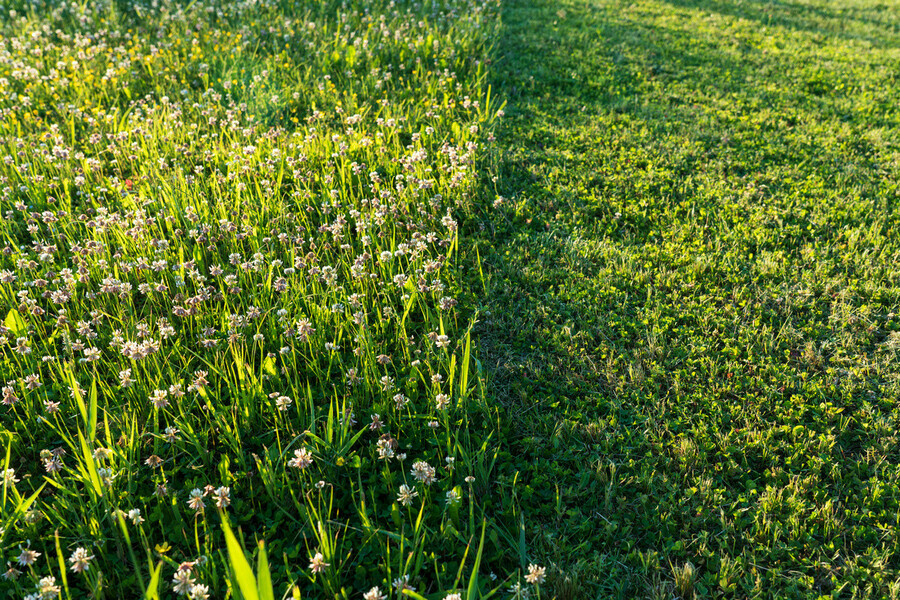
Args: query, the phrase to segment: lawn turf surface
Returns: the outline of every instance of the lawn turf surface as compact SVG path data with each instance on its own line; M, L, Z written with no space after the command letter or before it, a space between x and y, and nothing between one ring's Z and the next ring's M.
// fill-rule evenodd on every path
M508 101L497 160L501 209L468 223L477 238L486 281L478 336L491 392L502 409L503 449L495 472L523 512L507 511L510 532L523 516L529 561L550 565L544 591L559 598L673 597L794 598L895 598L900 590L898 547L898 350L900 346L898 230L900 7L870 1L816 2L513 0L504 3L492 85Z

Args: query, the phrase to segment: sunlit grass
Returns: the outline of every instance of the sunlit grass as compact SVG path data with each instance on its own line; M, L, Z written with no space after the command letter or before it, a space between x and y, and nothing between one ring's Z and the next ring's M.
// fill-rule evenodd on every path
M119 598L157 591L161 597L281 597L284 592L319 597L399 597L403 588L442 595L472 580L472 558L483 535L481 493L490 482L491 446L471 439L467 423L486 411L471 355L471 314L459 314L458 212L471 202L495 111L485 85L484 60L496 19L491 3L450 0L418 3L196 2L13 3L5 8L0 39L0 209L0 297L5 305L0 341L3 440L7 450L2 508L2 549L9 563L3 584L22 595ZM267 541L254 577L236 553L242 543L222 533L228 521L247 549Z

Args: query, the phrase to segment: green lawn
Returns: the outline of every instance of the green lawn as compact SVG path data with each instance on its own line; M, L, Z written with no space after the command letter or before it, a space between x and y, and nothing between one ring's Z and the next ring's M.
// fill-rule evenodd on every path
M490 81L507 103L496 164L501 209L485 211L469 223L487 276L477 334L481 359L489 368L489 390L503 414L499 482L521 507L530 557L551 567L551 593L561 598L690 596L748 598L892 598L900 595L900 466L897 351L900 346L900 213L900 7L875 1L827 2L512 0L505 3ZM510 508L505 521L512 531L520 517Z
M0 597L39 599L427 600L633 598L900 598L900 411L900 236L900 5L884 3L612 0L96 0L8 0L0 10L0 562Z

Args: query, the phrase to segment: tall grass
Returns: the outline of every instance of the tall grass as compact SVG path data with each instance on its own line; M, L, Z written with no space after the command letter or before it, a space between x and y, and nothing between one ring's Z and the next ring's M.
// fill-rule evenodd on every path
M0 239L2 424L6 451L0 543L9 563L3 584L30 598L173 597L440 597L449 592L476 598L489 583L478 575L493 449L468 426L484 412L468 334L473 316L459 313L458 212L471 202L496 109L486 90L483 61L496 22L494 3L465 0L410 2L154 2L23 2L8 4L0 31Z

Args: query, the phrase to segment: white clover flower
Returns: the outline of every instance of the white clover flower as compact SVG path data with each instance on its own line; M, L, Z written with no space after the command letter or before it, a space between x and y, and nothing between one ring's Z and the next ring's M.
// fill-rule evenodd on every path
M173 590L178 596L189 594L194 585L195 581L192 576L190 568L185 569L179 568L173 576Z
M226 508L231 505L230 492L230 487L221 486L213 491L213 495L215 498L215 503L217 508Z
M430 485L436 481L434 468L426 462L421 460L415 462L412 467L411 474L416 480L425 484L426 485Z
M150 402L155 408L160 409L167 407L169 404L167 397L169 392L165 390L154 390L150 397Z
M313 457L310 451L305 447L303 447L294 451L294 458L288 461L288 466L302 470L310 466L313 462Z
M53 576L48 576L40 579L37 585L38 591L42 600L53 600L59 596L61 589L56 583L56 578Z
M9 468L4 470L3 475L3 484L4 486L17 483L21 480L15 477L15 469Z
M23 550L20 546L21 552L17 560L17 564L21 566L30 566L43 554L25 547Z
M203 490L199 488L194 488L190 493L187 503L189 507L199 513L204 510L205 506L203 499L205 494Z
M526 582L533 585L539 585L545 581L546 567L530 564L528 568L528 572L525 577Z
M374 586L367 592L363 595L363 600L386 600L387 596L382 594L380 589L378 586Z
M313 574L319 573L325 570L326 567L330 566L330 563L325 562L323 554L320 552L316 552L314 556L310 558L309 568Z
M409 506L418 495L418 492L414 489L404 484L400 486L399 491L397 498L400 503L405 506Z
M71 564L70 570L76 573L80 573L89 570L89 561L94 559L94 555L89 555L87 550L79 546L72 554L68 560Z
M406 574L393 580L392 584L399 594L404 590L416 591L415 587L409 585L409 581L410 577L409 574Z

